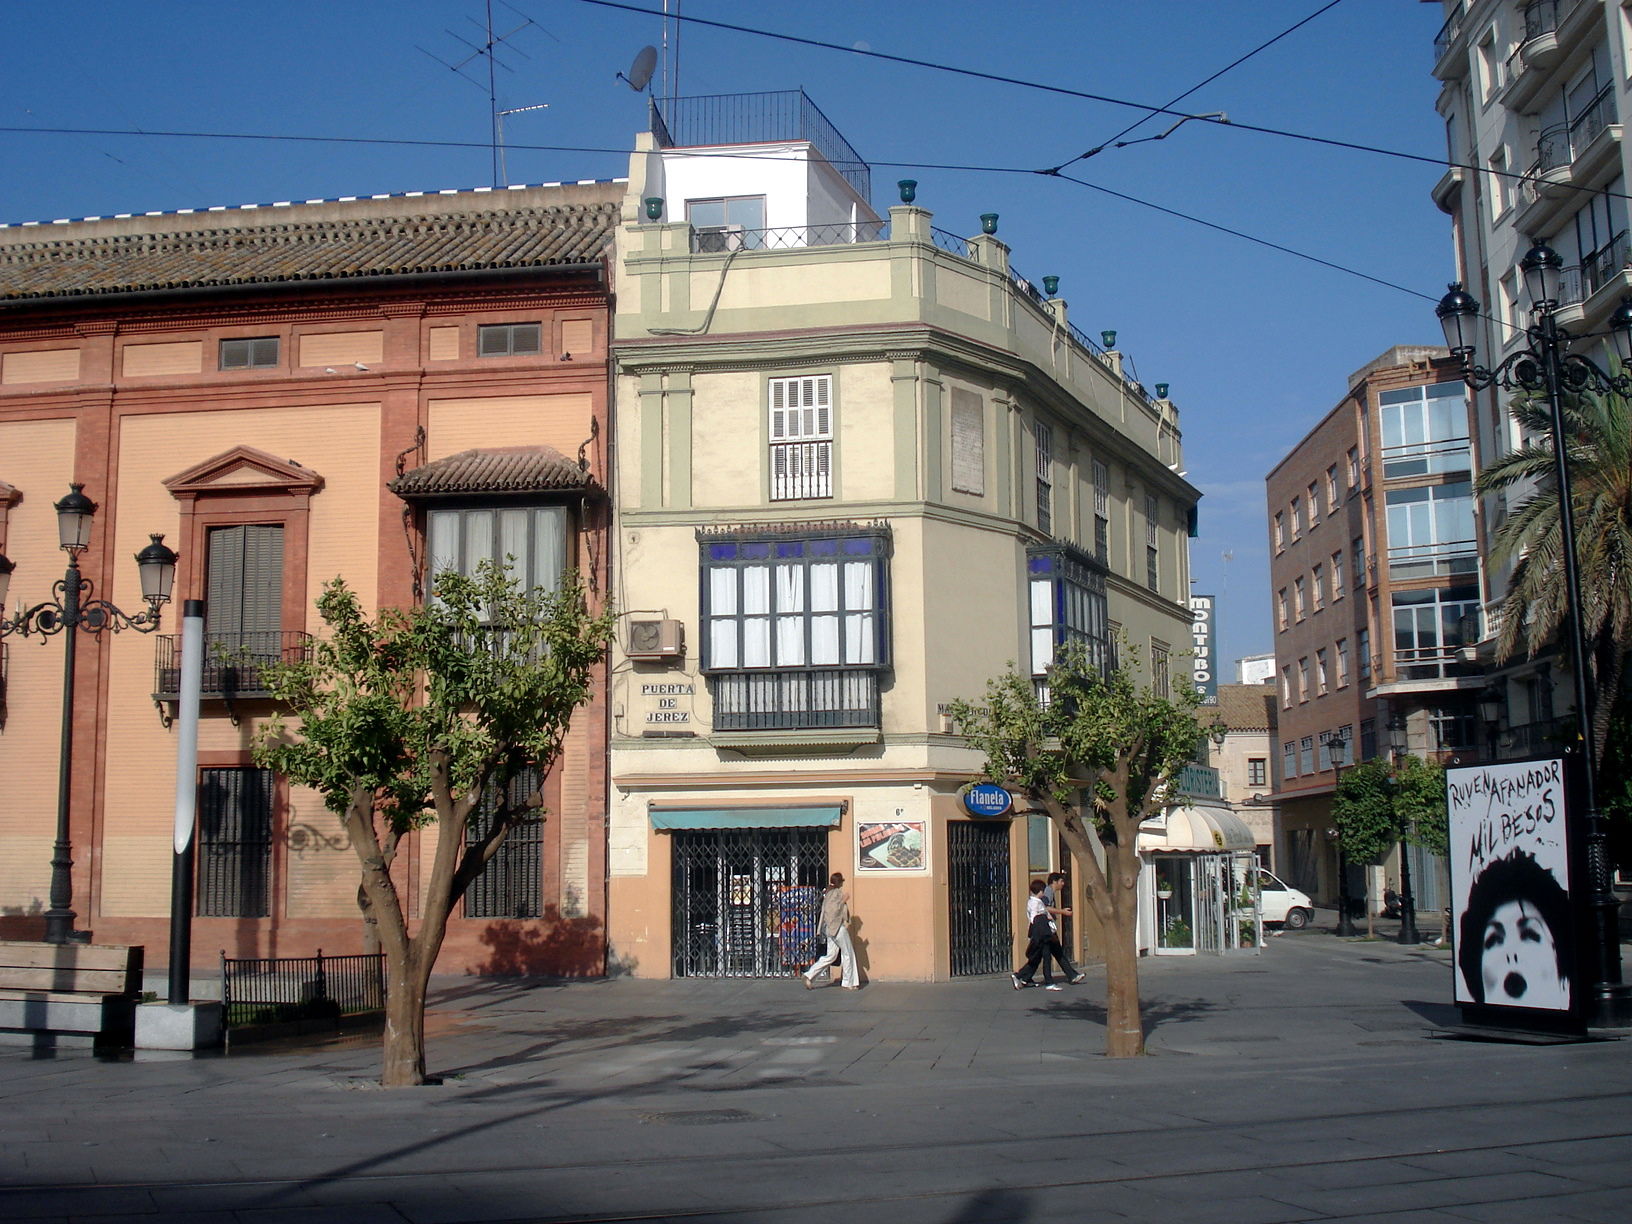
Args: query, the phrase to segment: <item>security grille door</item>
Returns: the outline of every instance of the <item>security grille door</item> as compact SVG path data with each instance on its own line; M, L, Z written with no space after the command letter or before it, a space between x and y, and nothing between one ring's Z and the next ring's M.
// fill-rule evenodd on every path
M541 916L543 820L535 815L512 827L502 843L464 893L464 916L468 917L533 918ZM496 806L490 789L472 812L466 831L466 845L481 841L490 829ZM521 770L511 781L507 793L511 804L523 803L539 786L538 768L530 766Z
M1007 821L953 821L948 823L951 967L952 975L977 975L1011 971L1013 941L1011 917L1009 826Z
M196 903L197 916L240 917L265 917L269 915L272 833L273 775L269 770L246 768L202 769L200 781Z
M787 927L808 927L808 915L790 923L785 901L789 889L803 889L802 895L818 897L827 875L827 829L821 828L680 830L673 833L673 972L676 977L788 977L806 962L804 941L788 938Z

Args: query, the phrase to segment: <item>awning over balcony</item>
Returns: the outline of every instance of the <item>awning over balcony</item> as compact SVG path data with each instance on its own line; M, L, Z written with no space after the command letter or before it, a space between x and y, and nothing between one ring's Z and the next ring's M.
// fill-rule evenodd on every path
M586 494L597 487L591 473L550 446L538 445L464 450L410 470L388 483L388 488L406 500L483 495L528 495L544 493L569 493Z
M650 815L652 827L658 829L768 828L838 826L842 812L841 805L825 805L777 807L699 807L651 808Z

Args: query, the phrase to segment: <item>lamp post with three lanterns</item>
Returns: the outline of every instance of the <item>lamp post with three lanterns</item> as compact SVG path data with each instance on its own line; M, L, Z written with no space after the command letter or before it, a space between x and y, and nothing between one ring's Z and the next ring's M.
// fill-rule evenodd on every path
M1555 482L1559 501L1559 534L1566 603L1566 633L1570 655L1581 765L1582 823L1591 896L1594 948L1592 1022L1615 1028L1632 1022L1632 997L1622 983L1617 911L1618 903L1612 891L1606 832L1597 796L1597 771L1588 730L1592 706L1564 420L1562 395L1586 392L1632 397L1632 298L1625 296L1610 318L1609 333L1622 373L1609 374L1588 358L1568 350L1574 338L1557 322L1564 261L1552 248L1538 242L1519 263L1535 320L1525 333L1528 344L1489 369L1476 363L1480 304L1454 282L1436 308L1451 355L1461 360L1463 379L1474 391L1493 387L1546 396L1550 415Z
M129 629L150 634L159 628L161 607L171 597L177 557L157 533L136 556L146 611L130 616L106 600L90 598L93 583L79 569L79 555L88 548L95 505L84 495L82 483L72 483L69 493L56 503L60 547L70 555L66 574L53 587L54 599L26 608L20 607L9 621L3 614L14 563L0 553L0 637L10 634L64 637L65 655L59 760L58 803L48 909L45 914L45 942L60 945L75 941L71 870L70 807L77 634Z

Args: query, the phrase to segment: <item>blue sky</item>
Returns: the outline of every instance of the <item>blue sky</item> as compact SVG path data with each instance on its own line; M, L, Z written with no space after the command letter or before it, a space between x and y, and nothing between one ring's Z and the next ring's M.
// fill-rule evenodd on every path
M1111 138L1144 113L1127 107L685 23L679 41L679 94L754 92L802 86L874 168L875 205L888 207L896 178L914 177L938 227L973 234L979 213L996 211L1015 265L1033 280L1057 274L1074 323L1092 334L1113 327L1146 386L1168 381L1181 413L1189 478L1204 491L1201 537L1191 543L1194 591L1220 597L1221 662L1273 648L1262 477L1342 396L1348 375L1393 344L1439 342L1432 307L1452 269L1449 224L1427 195L1443 167L1215 124L1187 123L1165 139L1105 150L1070 171L1108 190L1307 253L1401 287L1388 288L1081 185L1024 172L1057 165ZM0 89L0 222L483 185L493 181L485 60L450 70L485 40L483 0L288 0L278 5L95 0L80 5L20 5L7 13L8 65ZM1326 0L1018 0L1008 3L829 0L812 5L683 0L685 14L1159 107L1326 4ZM1223 111L1240 123L1441 159L1445 143L1430 66L1441 7L1407 0L1345 0L1176 105L1196 113ZM576 0L494 0L498 108L549 105L506 120L508 182L527 183L624 176L627 156L576 150L625 149L645 120L643 100L615 78L643 44L661 42L660 20ZM361 138L359 144L114 134L133 131ZM1173 121L1156 115L1127 137L1155 136ZM930 168L930 164L1018 169L1018 173ZM50 134L43 128L107 129L106 134Z

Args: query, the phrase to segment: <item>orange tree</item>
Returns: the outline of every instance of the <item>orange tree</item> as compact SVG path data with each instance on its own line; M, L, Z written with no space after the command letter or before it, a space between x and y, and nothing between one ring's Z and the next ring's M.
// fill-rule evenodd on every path
M520 590L502 567L486 563L473 578L446 572L435 579L433 600L408 610L386 608L371 619L341 579L328 583L317 603L326 630L309 659L268 668L268 688L294 717L274 719L256 742L255 761L319 792L348 834L361 865L360 905L384 952L387 994L381 1083L389 1087L425 1083L424 1015L427 985L454 905L518 823L542 815L541 793L510 797L510 782L531 765L541 781L558 755L573 712L589 698L591 682L611 637L611 612L591 613L576 578L568 574L557 591ZM391 871L407 835L432 824L439 833L425 880L416 929L410 927L407 906ZM476 836L467 839L472 813L484 796L494 797L493 811Z
M1107 984L1107 1056L1132 1058L1145 1052L1138 981L1137 917L1138 827L1162 811L1169 780L1194 757L1204 735L1195 713L1199 697L1187 685L1173 698L1157 695L1121 666L1104 673L1089 664L1079 645L1062 649L1041 693L1031 676L1012 671L989 682L980 704L958 699L950 708L959 731L985 756L984 777L1021 794L1032 811L1047 814L1071 853L1088 903L1104 929Z

